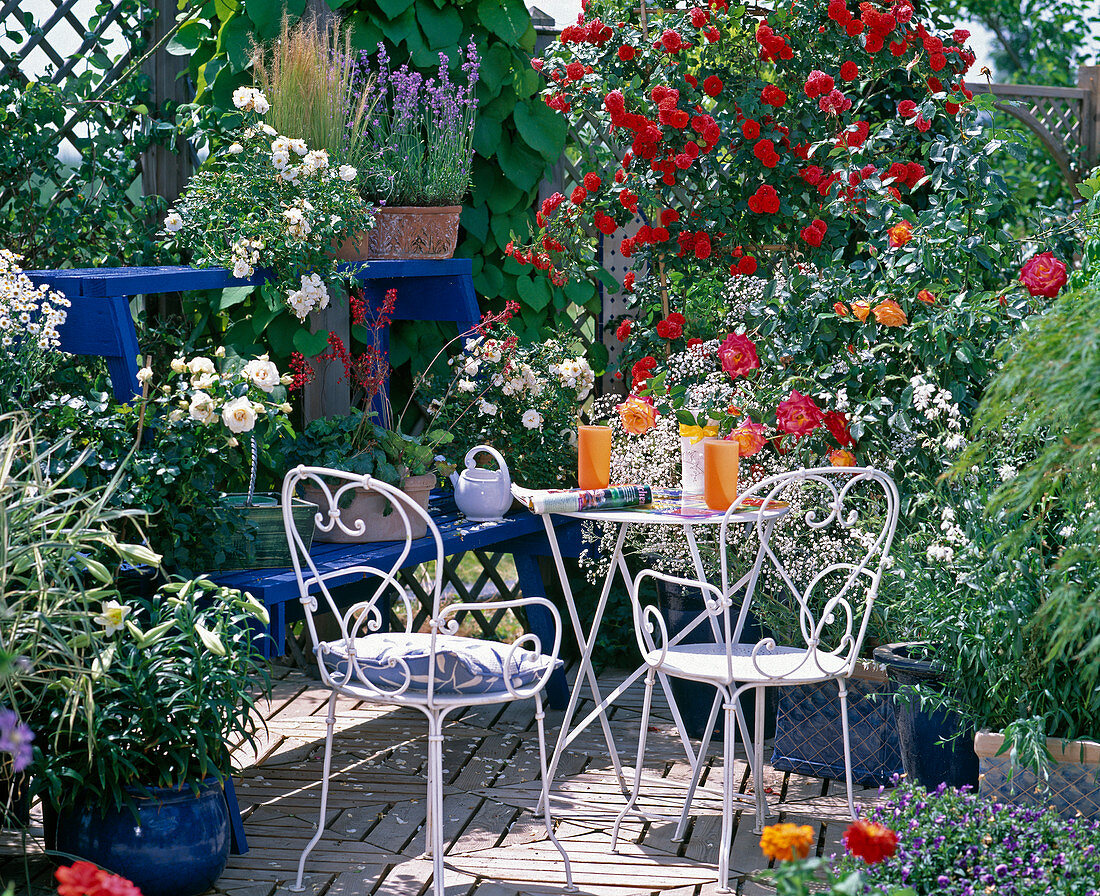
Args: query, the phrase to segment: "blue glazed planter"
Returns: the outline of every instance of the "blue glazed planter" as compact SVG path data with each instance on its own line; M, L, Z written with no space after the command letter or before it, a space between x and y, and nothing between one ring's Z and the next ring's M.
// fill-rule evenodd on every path
M60 812L46 827L52 829L51 848L95 863L128 879L138 887L144 896L195 896L210 889L221 874L228 860L230 844L230 822L221 781L209 779L201 785L197 797L190 786L176 789L152 788L132 796L137 809L137 819L128 807L103 813L80 802Z

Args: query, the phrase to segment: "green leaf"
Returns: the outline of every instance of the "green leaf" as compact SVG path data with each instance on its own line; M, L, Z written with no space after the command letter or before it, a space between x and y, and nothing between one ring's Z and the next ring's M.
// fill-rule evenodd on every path
M413 5L414 0L377 0L377 5L387 18L393 19L399 16L407 10Z
M567 123L564 117L540 102L518 103L513 114L516 127L526 143L535 149L548 161L554 162L560 158L564 148L567 134Z
M441 10L427 3L419 3L416 9L417 18L428 43L429 48L437 50L454 46L458 37L462 32L462 19L457 10L451 5L445 5Z
M327 344L329 333L324 329L311 333L303 328L297 331L293 337L294 348L308 358L313 357L322 352Z
M504 277L500 268L494 264L484 264L480 272L473 277L473 284L478 295L491 299L499 296L504 282Z
M251 59L251 50L253 39L251 24L247 18L238 15L231 18L220 29L217 42L217 51L226 55L231 70L234 74L242 72L249 66Z
M197 49L202 41L208 39L210 35L210 29L207 22L199 20L191 20L182 25L167 45L166 50L170 55L189 56Z
M278 35L284 12L293 23L302 15L305 7L305 0L286 0L282 2L278 0L244 0L244 7L248 17L255 26L256 37L260 40L270 40ZM226 0L215 0L217 4Z
M588 359L591 366L596 374L600 375L606 372L610 359L607 347L603 343L595 342L588 347Z
M487 205L480 204L475 206L467 206L463 208L460 219L461 227L484 243L488 235L489 221L489 210Z
M535 277L523 276L517 278L516 284L517 290L523 303L534 310L541 311L551 302L552 296L550 285L545 277L540 274Z
M222 290L216 306L219 311L223 311L229 308L242 303L250 297L255 289L253 286L238 286L236 287L228 287Z
M497 155L503 176L522 191L532 191L542 178L546 167L546 161L542 156L519 141L502 139Z
M479 72L479 80L495 93L512 73L513 69L513 57L505 45L494 42L488 51L481 58L481 66Z
M482 24L507 44L514 44L532 26L529 13L521 0L480 0L478 7L478 15Z

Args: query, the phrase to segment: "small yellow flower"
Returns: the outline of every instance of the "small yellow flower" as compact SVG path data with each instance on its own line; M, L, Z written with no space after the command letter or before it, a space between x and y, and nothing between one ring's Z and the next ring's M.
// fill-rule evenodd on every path
M816 839L813 828L808 825L797 825L789 823L784 823L765 827L760 842L763 853L770 859L782 861L792 861L796 858L803 859L807 857Z

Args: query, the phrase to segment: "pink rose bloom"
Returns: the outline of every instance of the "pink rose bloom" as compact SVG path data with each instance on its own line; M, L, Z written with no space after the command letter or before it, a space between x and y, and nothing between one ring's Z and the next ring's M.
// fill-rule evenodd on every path
M823 412L810 396L806 396L793 389L788 398L778 404L777 409L777 428L783 432L799 437L807 435L821 425L824 419Z
M1022 267L1019 278L1032 296L1042 296L1053 299L1067 282L1067 269L1065 263L1054 257L1052 253L1046 252L1032 257Z
M741 334L729 334L718 348L718 356L721 362L723 370L733 378L747 375L748 372L761 366L754 344L749 338Z

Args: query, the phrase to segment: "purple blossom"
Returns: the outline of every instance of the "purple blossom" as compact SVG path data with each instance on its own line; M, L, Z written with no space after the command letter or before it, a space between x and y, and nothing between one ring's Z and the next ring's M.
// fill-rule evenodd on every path
M26 724L21 722L15 710L8 708L0 708L0 752L6 752L12 756L12 767L15 772L21 772L30 765L33 757L33 750L31 744L34 739L34 733Z

